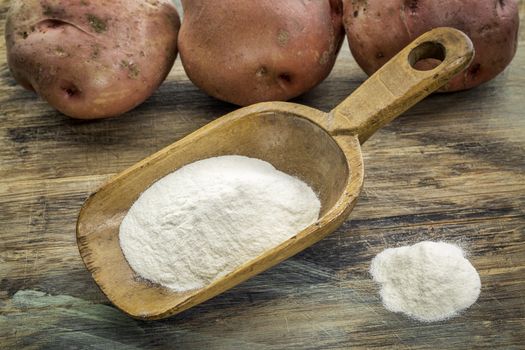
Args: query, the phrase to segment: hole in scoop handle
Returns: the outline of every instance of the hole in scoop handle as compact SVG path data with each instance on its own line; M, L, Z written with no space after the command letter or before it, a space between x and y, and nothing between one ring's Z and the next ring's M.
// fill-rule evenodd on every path
M473 59L474 49L471 40L461 31L451 28L436 28L420 36L389 61L358 88L352 95L347 98L331 112L332 117L331 134L337 134L341 133L358 135L360 142L363 143L378 129L400 115L418 102L447 83L450 79L467 67ZM442 61L438 66L430 70L418 70L413 67L417 61L427 58L433 58Z

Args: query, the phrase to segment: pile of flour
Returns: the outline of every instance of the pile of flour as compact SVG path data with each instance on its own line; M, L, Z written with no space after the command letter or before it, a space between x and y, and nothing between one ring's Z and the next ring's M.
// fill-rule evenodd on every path
M455 245L442 242L432 242L426 241L410 246L387 249L379 254L373 259L370 270L374 280L381 284L381 297L386 308L393 312L400 312L421 321L428 322L443 320L454 316L474 303L479 296L481 284L479 276L476 270L466 258L462 249Z
M320 212L320 202L315 193L302 181L277 170L269 163L256 159L239 156L224 156L203 160L187 165L156 182L141 195L128 212L121 225L119 235L121 248L132 269L143 278L177 291L185 291L203 287L218 278L234 270L242 264L256 257L266 250L280 244L317 220Z

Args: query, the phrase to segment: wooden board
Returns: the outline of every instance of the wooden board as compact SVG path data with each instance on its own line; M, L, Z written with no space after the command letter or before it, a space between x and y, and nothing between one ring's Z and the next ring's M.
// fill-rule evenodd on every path
M92 191L116 173L235 108L205 96L187 80L178 60L167 81L144 105L122 117L98 122L79 122L64 117L15 83L6 67L4 42L0 40L0 349L116 348L239 349L336 349L380 347L389 348L492 348L522 349L525 342L525 104L525 29L520 30L520 47L512 65L495 80L471 91L430 97L372 137L363 147L366 175L363 193L349 220L335 233L293 258L198 307L164 321L146 322L131 319L114 308L98 289L82 263L75 242L75 222L81 205ZM457 242L466 248L483 281L480 300L458 318L433 324L423 324L385 310L367 271L372 257L385 248L414 243L425 239ZM322 85L295 101L328 111L366 79L353 60L345 44L334 71ZM0 33L2 37L8 0L0 0ZM525 1L520 1L521 16L525 15Z

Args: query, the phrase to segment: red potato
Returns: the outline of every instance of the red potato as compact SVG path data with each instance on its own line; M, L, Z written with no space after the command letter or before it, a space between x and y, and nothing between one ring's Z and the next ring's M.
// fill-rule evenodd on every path
M514 57L517 47L519 16L516 0L392 0L344 0L344 21L351 51L357 62L367 74L371 75L411 41L423 33L435 27L454 27L465 32L472 39L476 52L475 58L468 69L451 80L441 91L454 91L472 88L493 78L504 70ZM432 68L432 63L428 61L419 66L425 69Z
M342 0L319 0L315 1L291 0L260 0L256 1L236 0L182 0L184 11L184 17L179 36L179 47L182 63L187 74L194 84L210 95L222 100L241 105L247 105L258 102L276 100L287 100L308 91L326 78L331 71L344 37L344 29L342 23Z
M134 108L151 95L167 76L177 55L177 37L180 21L177 11L169 0L13 0L8 13L6 28L6 36L8 64L14 77L23 87L35 91L52 106L68 116L81 119L92 119L116 116Z

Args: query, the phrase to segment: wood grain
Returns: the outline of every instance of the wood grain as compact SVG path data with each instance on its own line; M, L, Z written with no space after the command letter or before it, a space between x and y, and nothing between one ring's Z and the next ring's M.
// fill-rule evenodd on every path
M104 349L168 348L187 349L315 349L382 348L522 349L525 342L525 100L525 29L521 29L519 50L511 66L495 80L468 92L432 96L370 138L363 147L366 172L364 190L349 220L340 229L302 253L198 307L164 321L148 322L133 320L110 305L84 268L75 243L75 223L80 207L90 193L116 173L235 108L203 95L186 78L178 61L165 84L141 107L120 118L92 123L75 122L64 117L15 84L6 67L4 42L0 40L0 251L0 348L21 349L99 348ZM470 260L480 273L483 288L478 302L458 318L434 324L421 324L385 310L367 271L372 257L383 249L427 239L457 242L468 250ZM365 80L345 45L332 74L322 85L296 101L327 112ZM8 1L0 0L0 35L3 27ZM524 1L520 1L521 17L525 15Z

